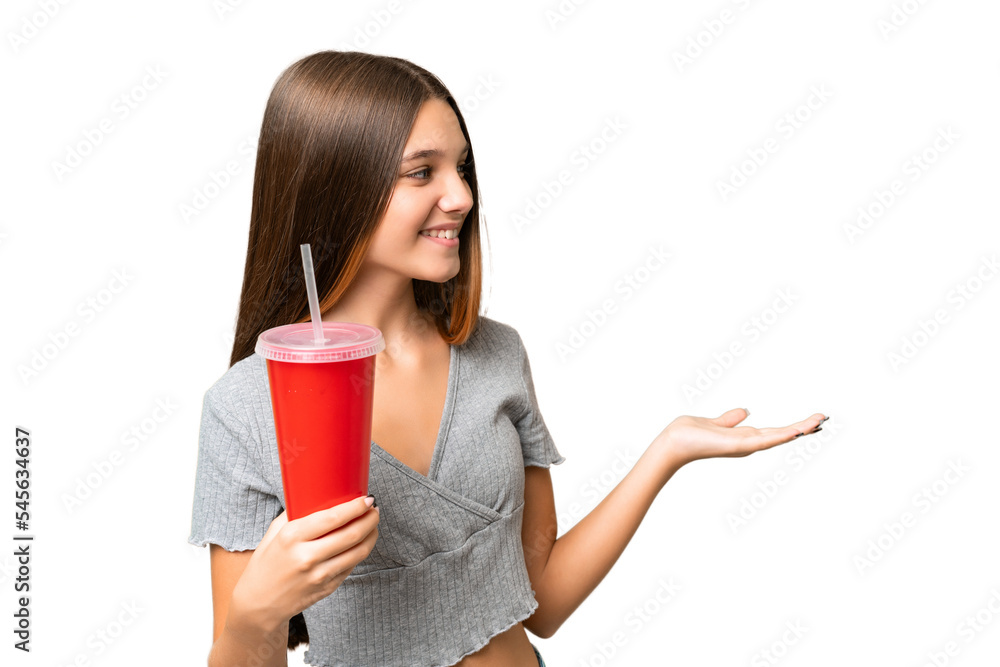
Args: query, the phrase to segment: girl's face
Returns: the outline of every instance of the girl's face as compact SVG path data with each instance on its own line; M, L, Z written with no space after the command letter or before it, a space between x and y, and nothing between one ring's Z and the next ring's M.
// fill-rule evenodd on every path
M455 114L446 101L436 99L427 101L421 106L404 149L397 180L388 208L376 231L367 256L368 265L393 272L405 277L443 283L458 274L460 267L458 234L466 216L473 206L472 190L463 172L468 152L468 147ZM434 230L433 235L440 235L439 239L427 234L428 230Z

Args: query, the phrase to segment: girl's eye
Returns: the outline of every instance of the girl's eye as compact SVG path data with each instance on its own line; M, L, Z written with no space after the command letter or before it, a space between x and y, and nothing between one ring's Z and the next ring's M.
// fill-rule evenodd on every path
M424 180L428 178L431 170L428 166L417 171L407 175L408 178L419 180ZM472 160L458 166L458 171L463 178L467 178L472 168Z

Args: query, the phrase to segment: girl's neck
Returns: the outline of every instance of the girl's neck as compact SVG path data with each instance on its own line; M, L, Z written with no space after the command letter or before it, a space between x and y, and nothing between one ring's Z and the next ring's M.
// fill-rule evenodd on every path
M379 356L386 363L413 361L414 354L419 357L426 344L439 341L440 337L429 314L420 310L416 304L412 278L399 281L388 281L356 280L338 303L323 313L323 321L355 322L379 328L385 340L386 348Z

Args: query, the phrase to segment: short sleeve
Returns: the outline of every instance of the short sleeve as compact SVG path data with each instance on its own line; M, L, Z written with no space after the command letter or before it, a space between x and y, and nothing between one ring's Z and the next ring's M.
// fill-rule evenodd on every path
M204 397L201 419L191 531L188 542L196 546L215 543L230 551L241 551L256 548L273 520L283 509L283 499L275 495L271 486L265 479L258 463L256 442L248 426L240 422L218 399L210 389Z
M524 466L548 467L553 464L560 464L566 460L558 451L540 412L533 384L529 360L521 339L518 334L518 350L520 370L524 394L524 411L515 424L521 441Z

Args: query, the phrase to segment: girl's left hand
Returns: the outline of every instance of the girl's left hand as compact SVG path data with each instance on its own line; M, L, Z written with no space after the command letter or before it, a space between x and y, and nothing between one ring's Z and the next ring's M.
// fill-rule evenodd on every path
M749 413L743 407L727 411L715 419L682 415L668 425L656 438L651 446L660 450L675 469L695 460L717 457L741 457L788 442L802 434L808 435L819 430L820 424L829 418L819 412L806 419L784 427L756 428L747 426L737 427L739 423L746 419Z

